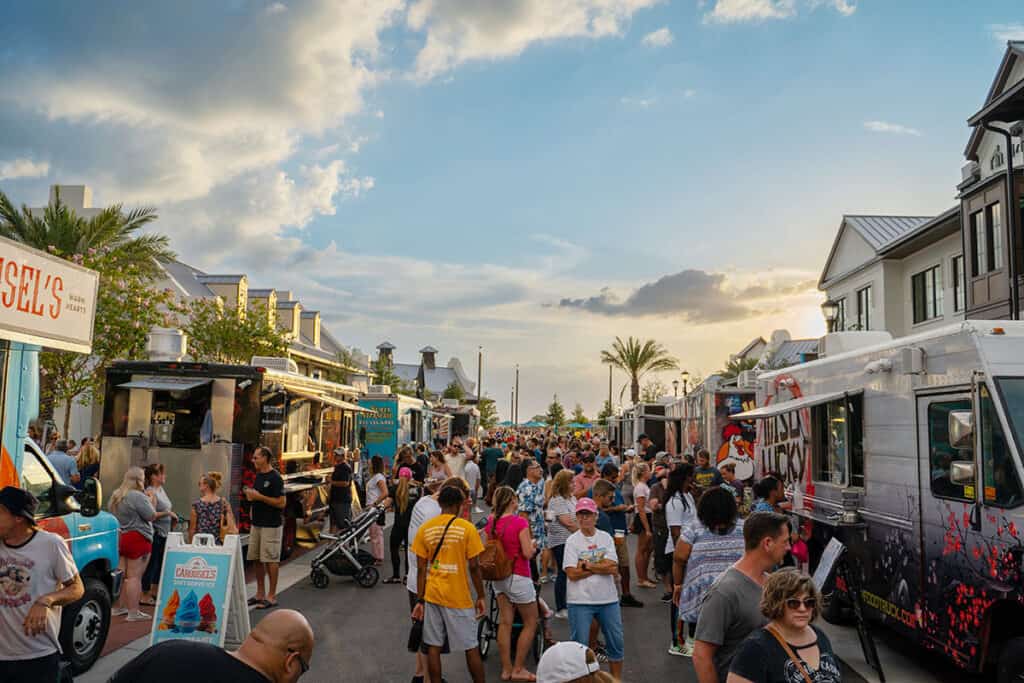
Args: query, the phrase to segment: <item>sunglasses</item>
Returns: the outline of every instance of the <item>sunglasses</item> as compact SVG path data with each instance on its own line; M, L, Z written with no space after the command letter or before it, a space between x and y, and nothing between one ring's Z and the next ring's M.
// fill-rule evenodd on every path
M301 671L300 676L308 672L309 668L309 664L304 660L302 656L297 650L288 648L287 652L291 654L295 654L297 659L299 662Z
M811 610L815 609L817 602L816 598L811 597L803 599L792 598L786 600L786 606L790 609L795 610L800 608L801 606L806 609Z

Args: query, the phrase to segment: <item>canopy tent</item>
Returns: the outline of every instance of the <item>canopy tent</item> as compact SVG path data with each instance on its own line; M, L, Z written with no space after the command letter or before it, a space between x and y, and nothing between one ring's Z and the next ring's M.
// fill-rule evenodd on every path
M529 421L521 426L528 428L542 428L547 426L545 423L537 421Z
M575 429L589 429L592 427L592 423L587 422L587 423L574 422L568 424L564 427Z
M507 420L498 423L498 426L505 427L509 427L513 425L512 421Z

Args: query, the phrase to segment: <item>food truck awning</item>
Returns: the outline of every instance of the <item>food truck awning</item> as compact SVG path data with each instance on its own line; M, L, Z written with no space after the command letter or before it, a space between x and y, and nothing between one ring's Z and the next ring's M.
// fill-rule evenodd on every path
M185 391L206 385L212 382L212 378L166 377L151 377L142 379L134 380L117 386L120 388L167 391Z
M728 416L732 420L752 420L769 418L802 409L830 402L845 396L852 396L862 393L862 389L855 391L843 391L804 396L800 398L774 403L758 408Z
M286 386L288 392L293 395L303 398L320 402L324 404L354 412L361 412L368 413L373 411L349 402L339 399L320 394L317 394L306 391L299 391Z

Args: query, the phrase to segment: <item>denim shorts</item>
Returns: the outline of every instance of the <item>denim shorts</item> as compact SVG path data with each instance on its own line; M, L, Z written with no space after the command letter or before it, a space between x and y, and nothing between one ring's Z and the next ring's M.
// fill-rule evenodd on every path
M519 575L513 574L505 579L493 582L493 586L495 590L496 594L504 594L515 605L532 603L536 601L536 593L534 585L530 577L526 577Z
M568 603L568 615L572 640L585 646L589 646L589 631L592 620L597 619L604 637L606 651L609 661L616 662L622 662L624 655L624 640L620 606L618 602L601 605L581 604Z

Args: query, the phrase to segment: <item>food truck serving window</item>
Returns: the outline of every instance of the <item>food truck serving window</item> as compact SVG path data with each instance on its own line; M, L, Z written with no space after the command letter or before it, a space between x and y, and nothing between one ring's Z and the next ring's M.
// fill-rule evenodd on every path
M984 500L986 504L1001 507L1015 507L1020 505L1024 500L1012 453L997 415L993 400L986 384L981 384L979 389L980 405L983 484ZM1008 389L1008 380L1000 380L1000 386L1005 397L1010 391L1019 393L1021 389L1014 387ZM1020 408L1016 415L1008 408L1007 412L1015 431L1019 431L1017 420L1020 416Z
M841 486L848 485L862 487L864 483L863 434L863 398L861 394L847 396L812 407L812 419L814 436L812 458L814 480Z

